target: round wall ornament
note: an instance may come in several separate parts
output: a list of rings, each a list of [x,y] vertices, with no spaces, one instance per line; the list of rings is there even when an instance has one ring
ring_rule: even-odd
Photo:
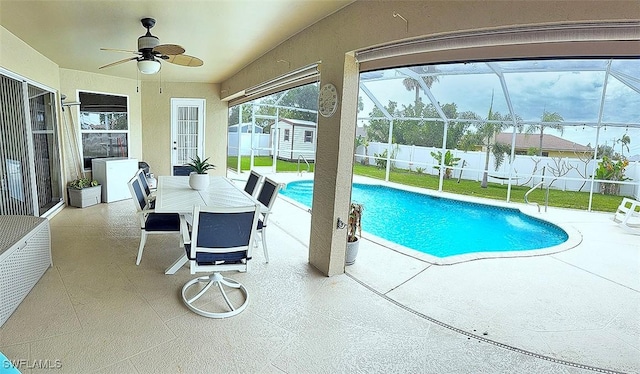
[[[338,92],[335,86],[331,83],[327,83],[321,87],[319,94],[318,110],[320,114],[324,117],[331,117],[335,112],[337,108],[338,100]]]

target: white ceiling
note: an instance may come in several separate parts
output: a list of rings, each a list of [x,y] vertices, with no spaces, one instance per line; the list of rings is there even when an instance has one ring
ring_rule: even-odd
[[[227,79],[245,66],[303,29],[349,4],[354,0],[248,0],[158,1],[154,0],[122,1],[89,0],[62,1],[0,0],[0,24],[42,54],[63,68],[136,79],[137,75],[136,63],[132,61],[99,71],[98,67],[135,55],[118,52],[99,50],[105,48],[137,50],[137,38],[147,32],[140,22],[141,18],[150,17],[156,19],[156,25],[150,32],[159,38],[161,44],[177,44],[183,46],[187,54],[203,59],[204,65],[200,67],[185,67],[163,62],[161,77],[163,81],[219,83]],[[144,76],[140,74],[139,79],[159,79],[155,76]]]

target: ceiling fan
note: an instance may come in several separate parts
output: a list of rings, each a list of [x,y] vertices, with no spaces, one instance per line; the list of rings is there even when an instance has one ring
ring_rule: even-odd
[[[164,60],[170,63],[190,67],[197,67],[203,65],[203,61],[198,58],[184,54],[185,48],[175,44],[160,44],[158,37],[152,35],[149,30],[154,27],[156,21],[152,18],[142,18],[141,23],[147,30],[146,34],[138,38],[138,51],[102,48],[100,50],[133,53],[138,56],[121,60],[99,67],[101,69],[121,64],[130,61],[136,60],[138,69],[143,74],[155,74],[160,70],[161,66],[160,60]]]

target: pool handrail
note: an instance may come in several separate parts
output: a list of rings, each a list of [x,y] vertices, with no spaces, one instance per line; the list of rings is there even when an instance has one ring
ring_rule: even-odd
[[[533,187],[526,192],[524,196],[525,203],[531,205],[536,205],[538,209],[538,213],[540,213],[540,204],[536,202],[529,202],[528,199],[528,195],[537,188],[543,186],[545,181],[541,181]],[[549,186],[546,187],[545,202],[545,212],[547,212],[548,204],[549,190]]]
[[[301,173],[300,170],[300,161],[301,159],[306,163],[307,167],[306,173],[310,171],[310,165],[309,163],[304,156],[305,155],[300,154],[297,161],[297,173],[300,177]]]

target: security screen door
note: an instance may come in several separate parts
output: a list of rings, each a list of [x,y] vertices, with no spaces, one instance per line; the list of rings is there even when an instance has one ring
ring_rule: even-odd
[[[197,156],[203,157],[204,143],[204,117],[205,99],[183,99],[171,98],[172,134],[172,176],[176,170],[176,166],[183,166]]]

